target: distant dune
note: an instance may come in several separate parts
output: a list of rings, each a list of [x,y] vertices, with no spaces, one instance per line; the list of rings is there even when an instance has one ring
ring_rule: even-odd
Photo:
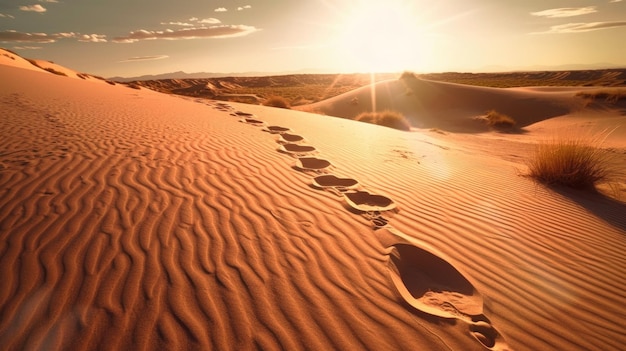
[[[119,84],[94,84],[100,79],[83,79],[70,70],[38,61],[42,69],[9,53],[0,56],[0,81],[0,104],[0,345],[7,350],[255,350],[621,350],[626,344],[626,255],[626,105],[575,96],[577,91],[595,91],[599,88],[537,88],[493,89],[415,79],[383,81],[318,103],[330,116],[264,106],[169,95]],[[612,129],[600,147],[612,155],[618,171],[610,184],[599,184],[596,192],[545,187],[525,176],[525,163],[538,142],[563,135],[583,135]],[[403,110],[415,125],[413,131],[401,131],[333,116],[373,107],[370,92],[376,92],[376,106]],[[493,108],[515,117],[521,130],[508,133],[478,128],[472,116]]]

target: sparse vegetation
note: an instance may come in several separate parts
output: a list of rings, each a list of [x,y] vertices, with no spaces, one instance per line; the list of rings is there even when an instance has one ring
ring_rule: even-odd
[[[395,111],[388,111],[376,112],[365,112],[360,114],[356,116],[355,120],[368,123],[375,124],[388,127],[406,131],[410,131],[411,127],[410,123],[404,115],[400,113]]]
[[[564,138],[538,144],[534,154],[527,162],[529,170],[529,176],[542,183],[549,185],[561,185],[579,189],[594,188],[595,184],[601,182],[609,180],[613,172],[611,167],[608,153],[594,144],[600,144],[599,140],[587,141],[583,138]]]
[[[288,109],[292,108],[288,100],[280,96],[272,96],[264,101],[263,106],[268,106],[280,108]]]
[[[414,72],[408,71],[404,71],[401,75],[399,79],[416,79],[417,77],[417,76]]]
[[[494,110],[490,110],[492,111],[488,111],[486,115],[479,117],[483,120],[491,127],[499,129],[512,129],[516,124],[515,120],[511,117],[507,115],[498,112]]]
[[[57,75],[63,76],[67,76],[67,74],[63,72],[56,70],[53,68],[49,67],[47,68],[43,68],[44,70]]]
[[[583,91],[576,94],[576,96],[587,99],[596,100],[603,100],[607,102],[614,103],[621,101],[626,100],[626,89],[622,88],[618,89],[603,89],[588,91]]]

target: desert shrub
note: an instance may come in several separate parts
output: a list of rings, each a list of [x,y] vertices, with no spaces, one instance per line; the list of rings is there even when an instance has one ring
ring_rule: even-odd
[[[368,123],[375,124],[388,127],[406,131],[409,131],[411,127],[406,117],[400,113],[395,111],[388,111],[376,112],[366,112],[362,113],[355,117],[355,120]]]
[[[578,189],[593,188],[596,183],[608,180],[611,176],[613,171],[610,165],[609,154],[595,145],[598,141],[587,141],[582,138],[563,138],[538,144],[534,153],[526,163],[529,169],[529,176],[542,183],[549,185],[562,185]]]
[[[65,73],[54,69],[55,68],[44,68],[44,70],[54,74],[64,76],[68,76]]]
[[[507,115],[498,112],[494,110],[490,110],[484,117],[485,122],[486,121],[489,126],[496,128],[505,129],[509,129],[515,127],[516,123],[514,119]]]
[[[273,96],[266,99],[266,100],[263,104],[263,105],[268,106],[280,108],[290,109],[290,104],[288,100],[280,96]]]
[[[408,71],[404,71],[401,75],[399,79],[416,79],[417,77],[417,76],[414,72]]]
[[[587,91],[583,91],[576,94],[577,98],[578,97],[595,100],[599,100],[600,99],[612,103],[616,103],[623,100],[626,100],[626,89],[598,89],[600,90]]]

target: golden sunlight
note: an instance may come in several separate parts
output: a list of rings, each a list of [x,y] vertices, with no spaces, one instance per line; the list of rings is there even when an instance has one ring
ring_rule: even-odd
[[[399,72],[418,65],[420,50],[424,49],[420,45],[420,35],[418,25],[418,19],[413,16],[413,11],[408,3],[398,1],[394,3],[363,2],[350,10],[345,21],[339,25],[338,45],[342,60],[351,60],[351,69],[360,71],[375,72]]]

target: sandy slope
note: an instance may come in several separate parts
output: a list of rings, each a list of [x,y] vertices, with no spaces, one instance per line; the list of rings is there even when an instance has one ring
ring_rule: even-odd
[[[266,349],[477,350],[510,348],[517,350],[617,350],[626,345],[626,280],[626,221],[624,204],[595,195],[547,190],[516,174],[518,164],[438,133],[406,133],[347,120],[255,106],[198,102],[119,86],[102,85],[0,65],[0,77],[16,83],[0,86],[0,261],[0,342],[6,349]],[[315,174],[294,169],[297,159],[279,148],[278,135],[262,130],[270,126],[285,126],[318,151],[310,156],[330,161],[333,175],[359,180],[360,189],[391,198],[398,208],[375,219],[349,207],[340,192],[319,190],[310,185]],[[235,109],[255,114],[265,127],[242,122]],[[373,222],[392,226],[374,231]]]

